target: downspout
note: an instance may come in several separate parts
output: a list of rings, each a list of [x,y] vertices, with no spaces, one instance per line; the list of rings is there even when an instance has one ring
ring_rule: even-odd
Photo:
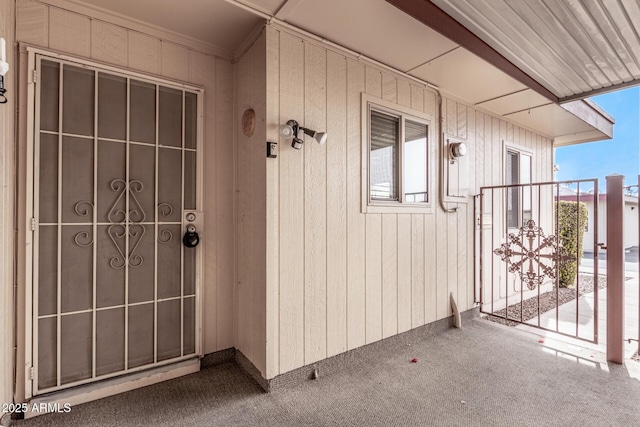
[[[444,168],[445,163],[444,159],[445,147],[443,124],[444,119],[442,113],[442,95],[437,87],[431,86],[435,91],[437,95],[437,117],[439,125],[439,133],[438,137],[440,158],[439,159],[439,189],[438,193],[439,197],[439,202],[441,207],[445,213],[454,213],[458,211],[459,207],[449,208],[445,205],[444,198],[445,185],[444,180]]]

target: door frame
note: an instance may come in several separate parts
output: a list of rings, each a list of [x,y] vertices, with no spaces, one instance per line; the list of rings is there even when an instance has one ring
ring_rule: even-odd
[[[27,109],[25,190],[26,194],[25,219],[25,246],[24,250],[25,262],[24,347],[24,375],[25,399],[31,399],[38,387],[34,386],[36,363],[34,359],[37,336],[34,330],[35,322],[34,315],[35,293],[34,270],[37,266],[37,260],[34,235],[36,230],[34,202],[39,190],[35,181],[36,165],[35,149],[37,134],[35,127],[38,116],[39,93],[36,89],[38,79],[36,66],[39,56],[69,63],[76,66],[83,66],[170,87],[193,92],[197,94],[197,105],[196,172],[196,210],[199,214],[199,218],[196,222],[201,236],[204,231],[204,205],[203,201],[204,165],[204,88],[201,86],[138,72],[129,69],[36,47],[26,46],[27,56]],[[200,244],[196,257],[195,288],[195,357],[201,357],[203,353],[204,330],[203,325],[203,262],[207,245],[205,238]],[[117,375],[121,377],[137,372],[179,362],[185,359],[164,363],[160,362],[151,367],[132,368],[126,373]],[[186,222],[183,211],[181,230],[185,230]],[[122,392],[130,389],[123,383]]]

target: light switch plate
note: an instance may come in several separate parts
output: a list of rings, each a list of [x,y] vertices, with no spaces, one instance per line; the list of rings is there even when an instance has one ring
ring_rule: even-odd
[[[276,158],[278,153],[278,144],[275,142],[271,142],[267,141],[267,157],[270,158]]]

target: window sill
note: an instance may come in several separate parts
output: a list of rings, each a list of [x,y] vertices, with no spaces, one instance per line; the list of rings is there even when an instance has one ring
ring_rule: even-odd
[[[370,213],[375,214],[375,213],[388,214],[434,214],[434,208],[432,204],[425,205],[407,204],[397,204],[381,204],[367,205],[362,208],[362,213],[366,214]]]

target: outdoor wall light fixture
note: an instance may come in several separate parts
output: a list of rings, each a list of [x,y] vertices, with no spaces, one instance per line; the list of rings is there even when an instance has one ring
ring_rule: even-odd
[[[7,73],[9,69],[9,65],[6,60],[6,43],[4,38],[0,38],[0,104],[7,103],[7,99],[5,96],[6,90],[4,87],[4,77],[6,73]]]
[[[319,132],[300,126],[296,120],[288,120],[285,125],[280,126],[279,131],[279,135],[286,140],[292,139],[292,143],[291,145],[294,149],[301,150],[304,141],[298,137],[299,131],[302,130],[307,135],[313,138],[321,145],[325,143],[328,135],[324,132]]]

